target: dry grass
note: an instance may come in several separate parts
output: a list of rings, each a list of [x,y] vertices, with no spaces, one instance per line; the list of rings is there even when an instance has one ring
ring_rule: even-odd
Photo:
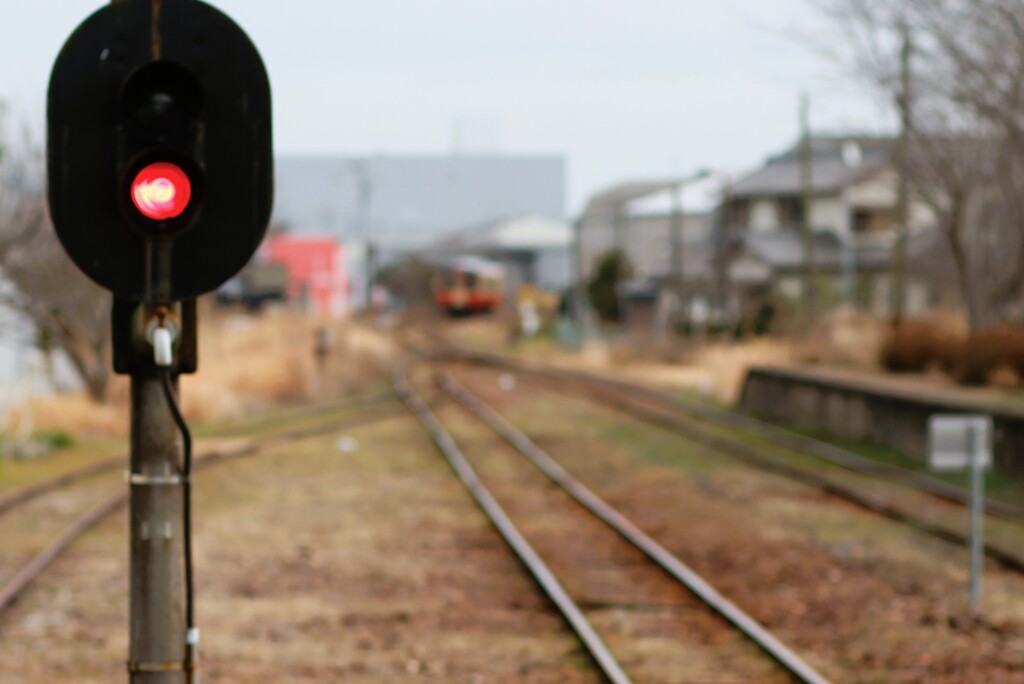
[[[745,378],[749,369],[754,366],[765,365],[791,365],[797,361],[797,353],[793,344],[787,341],[764,338],[736,344],[711,346],[696,352],[691,363],[704,371],[711,381],[711,394],[718,400],[729,403],[737,401]]]
[[[375,332],[343,321],[326,324],[332,340],[330,353],[322,366],[318,365],[314,353],[314,338],[318,320],[300,313],[287,310],[274,310],[255,316],[236,315],[208,318],[202,332],[200,355],[200,372],[183,380],[183,402],[186,415],[197,422],[237,417],[255,410],[337,395],[362,385],[389,365],[395,350],[389,339]]]
[[[750,367],[758,365],[793,365],[799,361],[798,347],[787,341],[762,338],[744,342],[715,344],[702,347],[691,352],[685,364],[657,362],[628,354],[622,345],[611,345],[597,341],[589,341],[578,354],[563,352],[553,348],[535,356],[539,361],[601,373],[613,374],[620,378],[694,392],[721,402],[732,403],[738,398],[746,374]]]
[[[395,350],[391,341],[376,332],[341,321],[327,324],[333,340],[331,352],[322,367],[318,367],[313,351],[316,320],[302,313],[289,310],[273,310],[257,316],[204,312],[200,334],[200,368],[198,374],[182,378],[183,410],[189,420],[197,422],[236,418],[257,411],[287,404],[336,396],[364,384],[370,377],[388,367]],[[12,412],[0,430],[15,433],[62,429],[77,436],[123,436],[127,434],[128,380],[119,376],[114,381],[107,404],[98,405],[83,394],[62,394],[36,399]]]
[[[798,348],[800,360],[805,362],[866,368],[876,366],[888,329],[888,324],[876,317],[845,308],[840,308],[824,316],[811,332],[801,339]]]
[[[30,432],[57,430],[67,431],[82,437],[115,436],[127,433],[127,418],[124,412],[125,400],[105,405],[99,405],[84,394],[64,394],[32,400],[27,407],[24,418],[31,426]]]

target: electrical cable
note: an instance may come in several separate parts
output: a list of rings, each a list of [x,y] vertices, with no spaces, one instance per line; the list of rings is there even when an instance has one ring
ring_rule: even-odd
[[[191,480],[192,458],[192,436],[180,409],[174,390],[171,370],[167,368],[160,373],[163,392],[175,423],[181,434],[183,443],[183,459],[179,472],[182,484],[183,506],[183,530],[186,627],[188,634],[193,634],[195,629],[192,539],[191,534]],[[186,665],[194,666],[193,655],[196,645],[190,641],[188,645],[189,661]]]

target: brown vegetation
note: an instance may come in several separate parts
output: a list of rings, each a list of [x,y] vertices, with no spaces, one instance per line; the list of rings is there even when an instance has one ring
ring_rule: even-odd
[[[327,325],[332,337],[331,351],[321,368],[314,357],[314,332],[318,323],[312,318],[296,311],[278,310],[256,316],[209,313],[204,318],[200,335],[200,372],[182,379],[182,404],[188,420],[199,422],[232,418],[285,404],[340,395],[358,386],[390,362],[395,349],[387,339],[371,331],[341,322]],[[111,384],[108,404],[99,404],[84,394],[65,394],[33,400],[27,407],[34,430],[64,430],[76,435],[101,435],[120,436],[127,433],[128,380],[118,376]]]
[[[880,350],[879,359],[883,369],[898,373],[918,373],[934,370],[945,372],[962,385],[1003,384],[1019,384],[1024,377],[1024,326],[1002,323],[988,327],[971,336],[959,334],[941,325],[920,321],[909,321],[903,323],[887,337]]]
[[[963,345],[963,339],[941,325],[924,321],[905,321],[888,334],[879,351],[879,360],[882,367],[890,372],[901,373],[920,373],[935,369],[950,370],[955,366]]]
[[[1013,377],[1014,384],[1018,384],[1024,373],[1024,327],[1000,324],[984,329],[961,345],[957,359],[953,369],[954,376],[961,384],[976,385],[992,383],[998,373],[1005,378],[1008,374]]]

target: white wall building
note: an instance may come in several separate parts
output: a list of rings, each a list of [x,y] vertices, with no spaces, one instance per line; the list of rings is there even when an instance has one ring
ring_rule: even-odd
[[[565,161],[559,156],[460,156],[343,157],[279,157],[276,162],[276,184],[273,223],[287,227],[292,232],[334,236],[344,244],[372,241],[386,252],[417,250],[456,230],[502,217],[530,214],[558,221],[565,217]]]
[[[573,281],[573,230],[567,223],[533,215],[524,215],[508,219],[493,221],[463,229],[444,238],[433,245],[427,252],[428,257],[441,260],[457,256],[480,256],[502,263],[507,269],[507,287],[509,294],[514,294],[521,285],[527,284],[551,291],[565,290]]]
[[[807,224],[816,235],[815,270],[832,280],[835,297],[886,315],[891,304],[891,256],[898,229],[897,194],[898,177],[893,167],[894,139],[888,138],[844,137],[816,137],[811,140],[810,161],[804,170],[799,144],[769,160],[762,167],[733,184],[723,205],[723,221],[730,245],[745,243],[735,275],[754,287],[752,260],[763,262],[761,289],[773,282],[783,296],[794,300],[801,296],[803,266],[800,233]],[[929,296],[925,284],[908,282],[908,311],[912,313],[927,309]],[[917,235],[931,227],[931,216],[919,203],[912,203],[910,235]],[[805,196],[809,197],[809,215],[805,216]],[[810,181],[805,188],[804,172]]]

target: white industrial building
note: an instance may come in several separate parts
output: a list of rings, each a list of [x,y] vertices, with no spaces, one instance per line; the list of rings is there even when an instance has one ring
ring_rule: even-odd
[[[272,226],[293,233],[332,236],[346,247],[353,302],[357,308],[365,303],[369,284],[376,270],[404,255],[427,248],[442,237],[469,226],[481,226],[499,217],[527,215],[560,222],[565,214],[565,159],[555,156],[455,155],[427,156],[315,157],[283,156],[276,160],[275,200]]]
[[[459,256],[480,256],[499,262],[506,267],[506,281],[509,294],[513,294],[523,285],[532,285],[544,290],[563,291],[574,281],[573,229],[566,223],[535,215],[524,215],[507,219],[491,221],[465,228],[438,241],[425,253],[429,258],[440,261]]]
[[[560,156],[451,156],[384,156],[353,158],[337,157],[279,157],[276,162],[275,208],[272,223],[293,232],[333,236],[346,244],[372,242],[385,253],[406,252],[426,247],[441,237],[466,226],[481,224],[499,217],[529,214],[560,221],[565,215],[565,162]]]
[[[688,182],[674,179],[626,182],[603,190],[592,196],[579,220],[581,245],[580,252],[584,274],[589,277],[601,256],[613,250],[622,252],[632,268],[634,276],[639,279],[662,280],[672,272],[671,258],[674,236],[682,247],[682,258],[688,261],[687,250],[699,251],[711,241],[713,212],[719,201],[722,178],[715,174],[709,174],[698,181]]]

